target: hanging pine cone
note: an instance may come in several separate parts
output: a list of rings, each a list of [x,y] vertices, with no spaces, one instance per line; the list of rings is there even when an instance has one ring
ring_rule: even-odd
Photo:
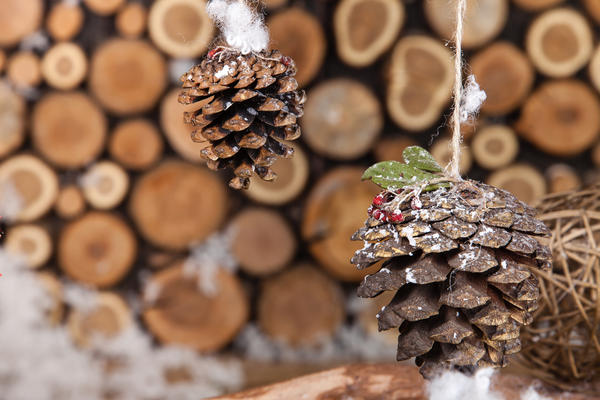
[[[290,158],[294,149],[282,142],[286,140],[295,140],[301,135],[297,119],[302,116],[305,93],[299,90],[295,78],[296,68],[292,59],[275,50],[245,55],[228,49],[218,48],[208,53],[201,63],[193,67],[181,77],[183,88],[179,98],[180,103],[186,104],[199,103],[199,110],[184,113],[185,122],[197,127],[192,134],[192,140],[199,142],[209,141],[211,145],[201,151],[209,168],[216,170],[226,168],[233,169],[235,176],[228,184],[235,189],[247,188],[253,173],[268,181],[275,179],[276,175],[270,167],[278,157]]]
[[[471,180],[457,181],[440,176],[441,168],[424,149],[409,146],[404,153],[405,164],[392,161],[377,164],[366,171],[363,178],[372,180],[386,189],[373,200],[365,226],[354,233],[353,240],[363,240],[366,246],[356,252],[351,261],[361,270],[379,261],[385,260],[379,271],[364,278],[358,290],[360,297],[374,297],[385,291],[396,291],[395,297],[377,316],[380,330],[399,328],[397,359],[404,360],[415,357],[423,375],[429,377],[441,369],[454,368],[469,373],[482,366],[502,367],[507,363],[507,355],[520,351],[520,327],[531,322],[531,312],[537,308],[540,295],[536,277],[531,271],[537,269],[549,270],[551,265],[551,253],[537,239],[548,234],[548,228],[535,218],[535,210],[503,190]]]

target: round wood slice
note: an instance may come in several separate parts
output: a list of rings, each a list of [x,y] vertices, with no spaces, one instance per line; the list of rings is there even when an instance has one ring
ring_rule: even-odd
[[[243,192],[251,199],[262,204],[273,205],[281,205],[289,202],[298,197],[305,187],[309,177],[309,166],[308,159],[305,153],[299,146],[289,143],[287,144],[294,148],[294,155],[290,158],[279,158],[271,168],[277,174],[277,178],[273,181],[265,181],[254,175],[251,178],[251,182],[249,188]]]
[[[124,121],[118,124],[110,138],[108,148],[110,156],[126,168],[137,170],[143,170],[148,168],[157,162],[162,154],[164,146],[160,133],[154,123],[147,119],[138,118]]]
[[[203,352],[210,352],[218,350],[227,345],[233,339],[249,318],[249,301],[238,278],[223,269],[219,269],[214,278],[219,292],[211,296],[204,295],[198,286],[198,278],[193,276],[189,277],[184,275],[182,263],[180,262],[168,268],[155,274],[149,283],[156,286],[159,290],[158,298],[147,307],[143,314],[144,320],[149,330],[163,343],[187,346]]]
[[[25,120],[26,104],[24,99],[11,88],[8,84],[0,83],[0,159],[13,152],[20,147],[24,140],[25,136]]]
[[[374,337],[390,345],[397,345],[398,333],[396,329],[391,329],[384,331],[379,331],[378,326],[378,321],[376,315],[380,312],[383,307],[388,305],[393,299],[396,293],[395,291],[384,291],[381,294],[374,298],[359,298],[357,299],[360,303],[358,312],[356,316],[356,321],[358,324],[369,336]]]
[[[119,166],[115,163],[110,161],[102,161],[92,165],[81,178],[81,184],[84,197],[91,206],[97,209],[105,210],[114,208],[122,202],[129,188],[129,178],[126,172]]]
[[[0,47],[9,47],[18,44],[21,39],[30,34],[38,30],[42,21],[44,10],[44,2],[41,0],[3,0],[0,4]]]
[[[594,37],[591,29],[585,18],[579,13],[569,8],[562,8],[548,11],[536,18],[528,30],[526,38],[526,48],[531,61],[540,72],[551,77],[569,77],[588,63],[592,54]]]
[[[514,131],[509,127],[502,125],[489,125],[479,130],[471,143],[472,150],[475,161],[484,168],[493,170],[507,166],[515,160],[519,150],[519,144],[518,139]]]
[[[371,64],[380,56],[389,49],[402,27],[405,15],[403,3],[395,0],[343,0],[338,4],[334,16],[334,30],[336,38],[338,54],[343,61],[354,67],[363,67]]]
[[[81,189],[76,185],[71,184],[61,188],[58,194],[54,208],[55,211],[58,216],[64,219],[71,219],[80,216],[85,211],[86,205]]]
[[[600,2],[599,2],[595,0],[582,0],[588,15],[594,19],[597,23],[600,23]]]
[[[165,60],[157,50],[144,40],[113,39],[103,43],[94,53],[92,57],[89,84],[90,91],[106,109],[116,114],[123,115],[147,111],[153,107],[159,99],[167,84],[167,73]]]
[[[39,85],[42,79],[41,68],[41,63],[39,58],[35,53],[28,51],[21,52],[17,52],[8,59],[6,73],[9,80],[18,88],[32,88]]]
[[[229,226],[233,235],[231,251],[242,269],[249,274],[259,276],[271,274],[286,267],[293,257],[296,250],[296,239],[291,228],[285,219],[278,213],[272,210],[260,208],[247,208],[239,213],[231,222]]]
[[[374,150],[375,157],[377,161],[386,161],[390,160],[403,161],[402,154],[406,147],[418,145],[418,143],[413,139],[406,136],[395,136],[391,137],[383,138],[377,141]]]
[[[550,154],[558,156],[570,156],[580,153],[590,147],[595,141],[600,130],[600,103],[595,93],[585,84],[576,80],[564,80],[560,81],[550,81],[541,85],[527,100],[522,109],[522,114],[515,126],[517,132],[540,149]]]
[[[535,76],[535,72],[528,58],[519,48],[508,42],[501,41],[492,44],[479,52],[472,57],[470,63],[472,72],[480,86],[486,93],[487,97],[481,108],[481,112],[493,115],[500,115],[508,113],[516,109],[524,100],[531,90]]]
[[[263,4],[266,8],[270,10],[282,7],[283,6],[287,3],[287,0],[261,0],[261,4]]]
[[[14,214],[2,216],[14,222],[27,222],[35,220],[47,213],[54,203],[58,190],[58,179],[55,172],[43,162],[34,156],[21,154],[10,158],[0,164],[0,202],[5,210],[11,207]]]
[[[68,2],[61,2],[53,4],[46,19],[46,29],[52,38],[57,41],[65,41],[73,39],[81,30],[84,20],[84,13],[81,7],[75,4]]]
[[[295,346],[317,345],[320,341],[333,336],[343,322],[345,317],[344,301],[340,285],[311,265],[300,265],[264,281],[258,301],[258,324],[262,331],[274,339]]]
[[[595,48],[588,67],[588,74],[591,82],[598,92],[600,90],[600,45]]]
[[[129,306],[125,302],[120,296],[115,293],[109,292],[99,292],[95,299],[96,304],[92,310],[84,310],[72,309],[69,315],[67,323],[69,332],[74,341],[80,346],[85,347],[93,343],[94,339],[108,339],[114,337],[128,328],[133,325],[133,320]]]
[[[463,27],[462,47],[468,49],[479,47],[490,41],[498,35],[502,30],[507,22],[509,5],[507,0],[467,0],[467,4]],[[456,0],[428,0],[422,2],[425,10],[426,17],[431,27],[442,37],[448,40],[452,40],[455,31],[456,19]]]
[[[129,3],[121,9],[116,17],[115,22],[116,29],[123,37],[130,38],[137,38],[143,34],[146,28],[147,18],[147,9],[140,3]]]
[[[113,14],[119,10],[126,0],[83,0],[84,4],[93,12],[99,15],[105,16]]]
[[[153,244],[163,247],[176,250],[183,250],[193,243],[200,242],[221,226],[228,208],[225,188],[222,182],[211,172],[206,169],[188,163],[177,161],[167,161],[145,174],[138,180],[133,188],[129,205],[129,211],[141,234]]]
[[[450,162],[452,157],[451,144],[451,139],[448,137],[442,137],[435,140],[431,146],[430,151],[431,154],[442,167],[446,167]],[[459,170],[461,175],[465,174],[472,168],[472,157],[470,148],[463,143],[461,146],[461,151],[459,163]]]
[[[529,11],[537,11],[551,7],[559,4],[565,1],[563,0],[513,0],[513,2],[519,6],[519,7]],[[592,0],[590,1],[596,1]]]
[[[578,172],[572,167],[570,165],[561,163],[552,165],[546,169],[545,174],[548,181],[548,193],[559,193],[578,190],[582,187],[582,182]]]
[[[418,131],[426,129],[433,125],[440,117],[450,98],[454,79],[453,64],[451,54],[438,40],[425,36],[416,35],[403,37],[397,44],[392,51],[386,100],[389,113],[395,123],[407,130]]]
[[[305,106],[305,113],[301,121],[304,140],[315,152],[337,160],[349,160],[359,158],[369,151],[378,137],[383,126],[383,114],[378,100],[371,90],[359,82],[343,78],[330,80],[320,84],[309,92]]]
[[[206,11],[206,2],[202,0],[156,0],[150,9],[148,20],[148,28],[150,37],[157,47],[172,57],[181,58],[194,58],[200,56],[207,48],[213,36],[214,26]]]
[[[172,89],[163,97],[160,107],[160,124],[170,145],[180,156],[189,161],[194,162],[204,162],[204,159],[200,156],[200,151],[211,144],[208,141],[204,142],[196,142],[191,139],[192,132],[196,129],[193,125],[185,124],[183,117],[184,111],[192,111],[200,107],[196,104],[184,105],[178,102],[179,89]]]
[[[348,240],[358,228],[363,227],[367,216],[367,209],[371,204],[373,199],[379,192],[378,187],[369,182],[360,182],[364,167],[336,167],[318,180],[307,198],[301,229],[303,240],[308,244],[310,252],[315,258],[330,274],[343,281],[358,282],[368,273],[373,273],[375,266],[361,271],[356,269],[349,261],[354,252],[362,247],[362,243]]]
[[[106,138],[107,122],[103,113],[97,105],[85,94],[78,92],[69,92],[65,93],[53,92],[45,96],[36,103],[33,113],[32,128],[33,145],[37,151],[53,164],[62,168],[77,168],[82,167],[94,160],[102,152]]]
[[[35,275],[46,292],[52,304],[46,308],[47,316],[47,320],[51,326],[56,326],[60,324],[62,320],[64,312],[63,295],[62,283],[59,280],[54,274],[46,271],[36,273]]]
[[[77,281],[97,287],[109,287],[119,282],[130,270],[136,257],[137,251],[137,243],[133,231],[122,219],[113,214],[105,212],[89,212],[80,218],[67,224],[61,232],[58,245],[58,263],[62,270],[71,278]]]
[[[523,164],[515,164],[506,168],[494,172],[488,176],[486,183],[508,191],[515,195],[520,200],[529,204],[533,204],[547,193],[546,182],[542,174],[531,166]]]
[[[47,262],[52,254],[53,247],[51,238],[47,230],[40,226],[33,224],[24,224],[11,227],[8,231],[4,244],[5,249],[9,252],[23,257],[27,266],[31,268],[39,268]]]
[[[306,86],[316,75],[319,71],[324,60],[326,49],[326,40],[322,26],[318,19],[311,14],[299,8],[294,7],[286,9],[269,18],[268,23],[271,39],[271,47],[278,49],[285,55],[291,57],[294,61],[297,67],[297,73],[295,77],[300,87]]]
[[[67,42],[57,44],[50,48],[44,55],[42,61],[41,72],[46,82],[51,86],[58,89],[72,89],[78,86],[83,80],[87,73],[87,59],[85,54],[79,46],[73,43]]]

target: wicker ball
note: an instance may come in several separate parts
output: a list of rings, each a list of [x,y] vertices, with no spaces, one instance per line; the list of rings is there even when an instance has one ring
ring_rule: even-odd
[[[538,206],[540,219],[553,231],[548,244],[553,254],[553,273],[537,271],[541,287],[542,301],[534,316],[534,323],[524,328],[522,335],[523,346],[521,354],[523,363],[540,378],[552,384],[574,390],[600,386],[600,196],[600,185],[580,191],[554,194],[543,199]]]

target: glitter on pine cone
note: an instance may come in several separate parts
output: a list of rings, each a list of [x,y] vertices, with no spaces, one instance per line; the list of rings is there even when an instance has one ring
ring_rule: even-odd
[[[192,141],[211,143],[200,152],[207,161],[207,166],[214,170],[229,168],[233,170],[235,176],[228,184],[235,189],[246,189],[254,173],[264,180],[269,181],[275,179],[276,175],[270,167],[279,157],[290,158],[294,149],[283,142],[298,139],[301,133],[297,119],[303,115],[304,91],[300,90],[294,76],[297,70],[292,59],[275,50],[245,55],[227,48],[219,47],[210,51],[200,64],[193,67],[180,78],[183,83],[179,99],[182,104],[197,104],[197,111],[183,113],[185,122],[198,127],[192,133]]]
[[[358,290],[359,297],[374,297],[385,291],[396,291],[395,298],[377,314],[380,330],[399,328],[397,356],[398,361],[415,357],[423,375],[430,378],[445,368],[471,373],[480,367],[501,367],[506,365],[508,356],[521,350],[520,327],[530,323],[540,296],[537,279],[531,270],[548,270],[552,266],[549,248],[540,243],[539,239],[548,235],[548,228],[535,217],[536,211],[506,191],[474,181],[458,180],[436,190],[416,194],[414,189],[407,188],[396,191],[384,191],[375,198],[364,227],[357,231],[351,239],[364,241],[364,247],[356,252],[351,262],[362,270],[379,261],[385,260],[378,272],[365,277]]]
[[[588,390],[595,380],[596,392],[600,389],[600,255],[597,250],[600,242],[600,185],[580,191],[548,195],[538,204],[539,217],[553,231],[548,243],[554,257],[552,274],[540,272],[537,277],[545,294],[535,315],[534,322],[523,331],[523,350],[518,360],[526,366],[528,371],[536,371],[539,378],[568,390]]]

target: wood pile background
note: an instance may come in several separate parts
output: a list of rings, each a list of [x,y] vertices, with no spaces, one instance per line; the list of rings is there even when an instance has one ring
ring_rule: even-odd
[[[405,1],[389,0],[264,0],[273,45],[297,61],[299,82],[308,92],[302,135],[292,160],[281,160],[274,168],[280,178],[273,184],[255,180],[247,193],[235,192],[226,187],[226,177],[208,171],[200,162],[199,149],[182,120],[183,107],[177,104],[178,76],[207,51],[216,33],[205,14],[203,0],[90,0],[77,1],[3,0],[0,5],[0,212],[8,223],[5,247],[25,255],[54,293],[60,310],[60,280],[67,278],[103,290],[102,307],[92,315],[56,311],[51,317],[67,325],[78,343],[83,343],[95,332],[111,336],[138,317],[158,342],[183,344],[204,352],[231,352],[231,342],[248,323],[255,323],[269,337],[296,346],[310,345],[333,334],[349,318],[345,303],[366,271],[357,272],[348,261],[357,246],[348,239],[361,224],[377,187],[359,181],[363,170],[377,160],[400,159],[404,146],[417,143],[430,149],[441,162],[449,160],[447,122],[453,76],[449,45],[444,44],[454,28],[447,0]],[[506,188],[528,203],[546,193],[570,189],[597,178],[600,164],[600,45],[600,2],[596,0],[470,0],[463,43],[470,70],[489,96],[478,119],[464,128],[463,175]],[[231,250],[240,267],[235,274],[219,268],[213,277],[218,289],[212,294],[199,289],[196,281],[183,273],[190,249],[232,225]],[[373,330],[376,303],[365,318],[356,318],[366,331]],[[142,304],[139,316],[124,299],[134,297]],[[147,285],[160,287],[149,301],[142,295]]]

